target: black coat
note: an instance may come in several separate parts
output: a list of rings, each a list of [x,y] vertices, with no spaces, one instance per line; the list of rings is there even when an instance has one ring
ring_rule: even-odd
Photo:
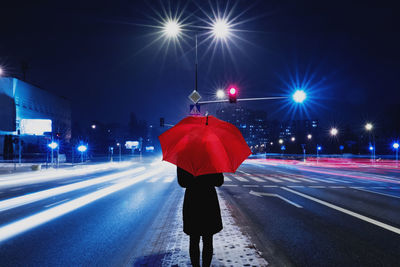
[[[218,199],[215,188],[215,186],[221,186],[224,181],[223,173],[210,174],[198,176],[196,177],[184,170],[178,167],[177,172],[178,182],[180,186],[186,188],[183,206],[183,231],[189,235],[211,235],[221,231],[223,227]]]

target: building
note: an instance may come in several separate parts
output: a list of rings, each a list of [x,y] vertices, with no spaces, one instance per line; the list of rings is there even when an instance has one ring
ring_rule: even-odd
[[[64,142],[69,142],[71,135],[71,112],[70,101],[62,97],[60,97],[47,91],[13,77],[0,77],[0,154],[3,153],[5,135],[20,136],[25,145],[22,149],[26,151],[27,147],[39,146],[52,135]]]

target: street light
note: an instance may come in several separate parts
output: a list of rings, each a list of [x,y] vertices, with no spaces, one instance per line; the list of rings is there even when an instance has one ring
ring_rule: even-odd
[[[58,143],[54,142],[52,142],[48,144],[48,147],[51,148],[51,164],[53,167],[54,159],[54,155],[53,157],[54,153],[54,148],[55,150],[58,146]]]
[[[79,145],[77,149],[80,153],[81,151],[81,161],[83,164],[83,153],[87,151],[87,146],[85,145],[80,145],[80,147]]]
[[[92,129],[96,129],[96,125],[94,124],[92,125],[91,126]]]
[[[119,150],[119,162],[121,162],[121,147],[120,143],[115,144],[118,146]]]
[[[293,143],[295,141],[295,137],[292,137],[291,140]]]
[[[297,103],[303,103],[307,96],[304,90],[296,90],[294,94],[292,96],[293,100]]]
[[[163,26],[163,33],[169,38],[177,38],[181,32],[181,27],[178,21],[176,20],[167,20]]]
[[[374,126],[370,123],[366,123],[365,126],[366,131],[370,134],[368,135],[369,139],[369,149],[371,152],[371,161],[372,163],[375,159],[375,148],[374,150],[375,142],[374,137],[372,137],[373,141],[372,139],[373,146],[371,143],[371,134],[373,127]]]
[[[279,141],[279,144],[283,144],[283,139],[279,139],[278,143]]]
[[[226,39],[230,34],[231,25],[228,23],[226,19],[222,19],[218,18],[213,22],[212,29],[211,31],[214,37],[218,39]]]
[[[365,128],[367,131],[371,131],[373,127],[374,126],[370,123],[366,123]]]
[[[396,142],[394,143],[393,143],[392,147],[393,145],[393,147],[396,151],[396,167],[398,167],[398,156],[399,144],[400,143]]]
[[[336,128],[331,128],[330,132],[331,136],[336,136],[338,133],[338,129]]]
[[[312,139],[312,135],[310,134],[308,134],[307,137],[308,140],[311,140]]]
[[[225,98],[225,94],[223,90],[221,89],[219,89],[216,94],[218,99],[221,99]]]

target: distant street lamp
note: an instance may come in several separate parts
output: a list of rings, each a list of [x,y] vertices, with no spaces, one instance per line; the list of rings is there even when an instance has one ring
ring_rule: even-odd
[[[181,26],[177,20],[167,20],[163,26],[163,33],[169,38],[177,38],[181,32]]]
[[[219,89],[216,94],[216,95],[218,99],[222,99],[225,98],[225,92],[221,89]]]
[[[79,145],[77,149],[80,153],[81,151],[81,161],[83,164],[83,155],[87,150],[87,146],[85,145],[80,145],[80,147]]]
[[[225,39],[228,37],[229,37],[231,30],[231,26],[227,21],[226,19],[216,19],[213,23],[211,31],[214,37],[220,39]]]
[[[366,123],[365,126],[366,131],[368,132],[369,144],[369,149],[371,152],[371,162],[374,162],[375,158],[375,141],[373,135],[372,138],[372,143],[371,140],[371,134],[373,127],[374,126],[370,123]]]
[[[336,128],[331,128],[330,132],[331,136],[336,136],[338,133],[338,129]]]
[[[53,141],[54,142],[49,143],[48,146],[50,149],[51,147],[51,165],[53,168],[54,158],[54,148],[55,150],[58,146],[58,143],[57,143]]]
[[[319,157],[319,153],[322,149],[323,148],[319,145],[317,145],[317,150],[316,148],[317,156],[317,165],[318,163]]]
[[[121,147],[120,143],[115,144],[118,146],[119,150],[119,162],[121,162]]]
[[[296,140],[295,137],[292,137],[291,140],[293,142]]]
[[[91,126],[92,129],[96,129],[96,125],[94,124],[92,125]]]
[[[370,123],[368,123],[365,125],[365,129],[368,131],[371,131],[373,127],[374,126]]]
[[[278,140],[279,144],[283,144],[284,140],[283,142],[283,139],[280,139]]]
[[[399,144],[400,143],[397,142],[393,143],[393,148],[395,149],[396,153],[396,167],[398,167],[398,156]]]
[[[303,91],[305,90],[296,90],[294,94],[292,96],[293,100],[297,103],[301,103],[305,100],[307,96],[305,92]]]
[[[307,137],[308,140],[311,140],[312,139],[312,135],[310,134],[308,134]]]

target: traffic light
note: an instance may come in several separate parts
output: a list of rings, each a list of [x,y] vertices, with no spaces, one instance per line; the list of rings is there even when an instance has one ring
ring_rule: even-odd
[[[164,127],[165,122],[164,118],[160,118],[160,127]]]
[[[235,87],[231,87],[229,90],[228,94],[229,96],[229,102],[232,103],[236,103],[237,101],[237,89]]]

